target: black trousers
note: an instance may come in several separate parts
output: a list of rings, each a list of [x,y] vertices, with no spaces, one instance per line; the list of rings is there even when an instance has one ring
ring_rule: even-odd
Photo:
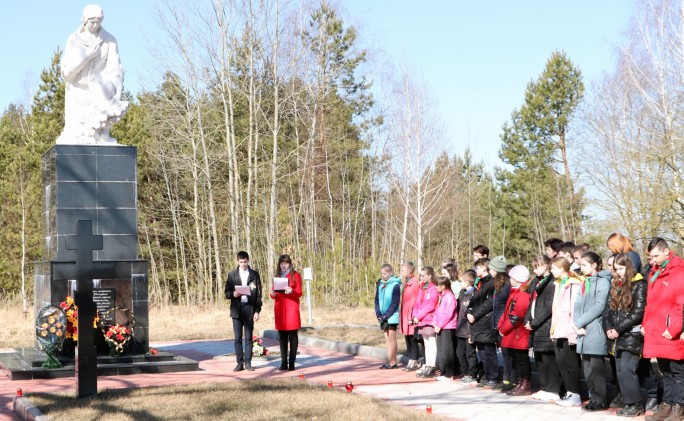
[[[456,358],[454,344],[455,329],[445,329],[436,335],[437,345],[437,364],[442,373],[442,376],[449,377],[456,375]]]
[[[487,343],[477,342],[475,343],[479,356],[479,358],[483,365],[485,376],[484,374],[484,379],[488,381],[498,381],[498,362],[496,350],[496,345],[493,343]]]
[[[240,308],[240,314],[238,318],[233,318],[234,344],[237,362],[238,365],[251,365],[252,355],[252,341],[254,322],[254,311],[253,306],[246,303],[241,303]],[[244,340],[246,349],[243,352],[243,329],[244,331]]]
[[[615,360],[616,368],[616,375],[620,390],[623,402],[630,405],[641,402],[641,398],[639,377],[637,372],[641,358],[639,356],[626,351],[617,351]]]
[[[554,349],[556,360],[564,386],[568,392],[579,394],[580,392],[580,360],[579,356],[576,352],[576,345],[571,345],[566,338],[555,339]]]
[[[591,355],[583,354],[581,358],[583,367],[585,380],[587,384],[592,401],[603,403],[607,403],[606,373],[605,370],[604,356],[600,355]],[[623,393],[623,400],[624,398],[624,390]]]
[[[663,375],[663,402],[674,404],[684,405],[684,360],[673,360],[662,358],[658,358],[658,365]]]
[[[298,330],[291,330],[287,331],[283,330],[279,330],[279,342],[281,354],[281,363],[283,367],[289,364],[289,368],[294,368],[298,346]],[[289,346],[289,360],[288,357],[288,344]]]
[[[509,381],[512,383],[516,383],[517,379],[524,377],[517,373],[516,365],[513,354],[513,349],[501,347],[503,367],[503,381]]]
[[[517,379],[531,379],[531,365],[529,357],[529,350],[527,349],[524,350],[518,349],[507,348],[512,360],[513,364],[515,365],[515,369],[514,373],[516,373]],[[511,378],[511,381],[515,381],[516,379]]]
[[[561,378],[554,351],[535,351],[534,353],[537,370],[539,375],[540,389],[544,391],[560,395],[561,389]]]
[[[650,359],[645,358],[641,358],[639,365],[638,372],[640,383],[646,390],[649,398],[655,398],[662,402],[663,390],[662,381],[657,377],[653,369]]]
[[[475,345],[468,342],[468,338],[457,337],[456,340],[457,343],[456,352],[462,374],[475,378],[477,374],[478,366],[477,352]]]
[[[415,340],[413,335],[404,335],[406,346],[407,352],[409,359],[417,361],[420,356],[420,351],[418,342]]]

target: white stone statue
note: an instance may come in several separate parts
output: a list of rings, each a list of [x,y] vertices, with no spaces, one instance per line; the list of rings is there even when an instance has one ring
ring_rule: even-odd
[[[98,5],[88,5],[83,9],[82,24],[67,40],[61,63],[62,76],[66,84],[65,105],[65,127],[56,144],[100,144],[117,145],[116,139],[112,138],[109,133],[112,126],[123,117],[128,106],[128,101],[121,101],[123,82],[123,71],[120,61],[117,42],[113,36],[102,28],[101,24],[104,18],[103,9]]]

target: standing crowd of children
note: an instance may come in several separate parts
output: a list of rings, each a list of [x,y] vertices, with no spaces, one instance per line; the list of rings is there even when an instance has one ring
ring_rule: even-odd
[[[601,411],[613,406],[621,416],[634,417],[654,410],[645,420],[684,421],[684,263],[662,238],[656,237],[648,245],[648,264],[644,265],[627,237],[614,232],[608,239],[607,246],[611,253],[605,261],[586,244],[575,244],[552,238],[545,242],[546,253],[532,260],[532,275],[525,265],[509,265],[504,256],[489,258],[489,249],[481,245],[473,249],[474,267],[460,273],[453,259],[444,260],[439,276],[431,266],[421,267],[417,274],[413,262],[404,262],[397,277],[391,265],[383,264],[376,291],[375,312],[386,339],[388,361],[380,369],[397,369],[397,330],[405,338],[408,361],[401,369],[415,372],[418,377],[474,384],[485,389],[496,389],[510,396],[525,396],[566,406],[581,406],[584,411]],[[539,376],[539,391],[532,392],[530,350]],[[583,403],[581,377],[585,382],[589,401]],[[503,369],[500,375],[498,348],[502,355]],[[611,388],[606,385],[609,378],[616,380]]]

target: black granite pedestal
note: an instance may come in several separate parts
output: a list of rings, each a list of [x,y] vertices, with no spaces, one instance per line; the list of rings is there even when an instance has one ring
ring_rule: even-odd
[[[102,250],[93,251],[94,290],[107,289],[111,295],[111,305],[130,310],[135,318],[134,342],[129,345],[127,353],[145,353],[149,350],[148,317],[148,262],[138,259],[137,215],[137,151],[135,147],[119,146],[56,145],[45,153],[42,160],[43,188],[43,226],[45,237],[43,252],[43,261],[35,264],[34,281],[35,313],[48,304],[57,305],[74,291],[77,274],[75,270],[76,251],[67,247],[67,237],[76,234],[78,220],[92,220],[93,234],[102,236]]]

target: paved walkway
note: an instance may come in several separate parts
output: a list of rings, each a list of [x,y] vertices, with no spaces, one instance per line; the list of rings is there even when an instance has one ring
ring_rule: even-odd
[[[97,378],[99,389],[109,389],[231,381],[245,379],[258,379],[291,377],[303,372],[307,381],[325,384],[331,379],[336,387],[343,388],[348,380],[354,383],[354,392],[376,397],[423,411],[427,403],[431,405],[435,414],[441,414],[454,419],[471,420],[493,420],[500,416],[507,421],[552,419],[558,416],[562,419],[603,420],[625,420],[615,414],[615,410],[593,413],[583,413],[579,407],[565,409],[554,404],[535,401],[528,397],[509,397],[497,391],[489,391],[456,382],[438,382],[432,379],[417,379],[414,373],[407,373],[400,370],[379,370],[380,361],[300,345],[296,372],[282,372],[278,370],[280,359],[266,360],[256,358],[253,363],[257,371],[233,373],[236,358],[232,355],[233,349],[232,340],[219,341],[155,342],[151,346],[191,358],[200,362],[200,371],[162,374],[146,374],[112,377],[106,376]],[[75,390],[76,380],[72,378],[45,380],[11,381],[3,375],[0,379],[0,420],[18,420],[12,412],[12,399],[18,387],[27,392],[51,392]],[[265,345],[277,350],[277,342],[265,339]]]

